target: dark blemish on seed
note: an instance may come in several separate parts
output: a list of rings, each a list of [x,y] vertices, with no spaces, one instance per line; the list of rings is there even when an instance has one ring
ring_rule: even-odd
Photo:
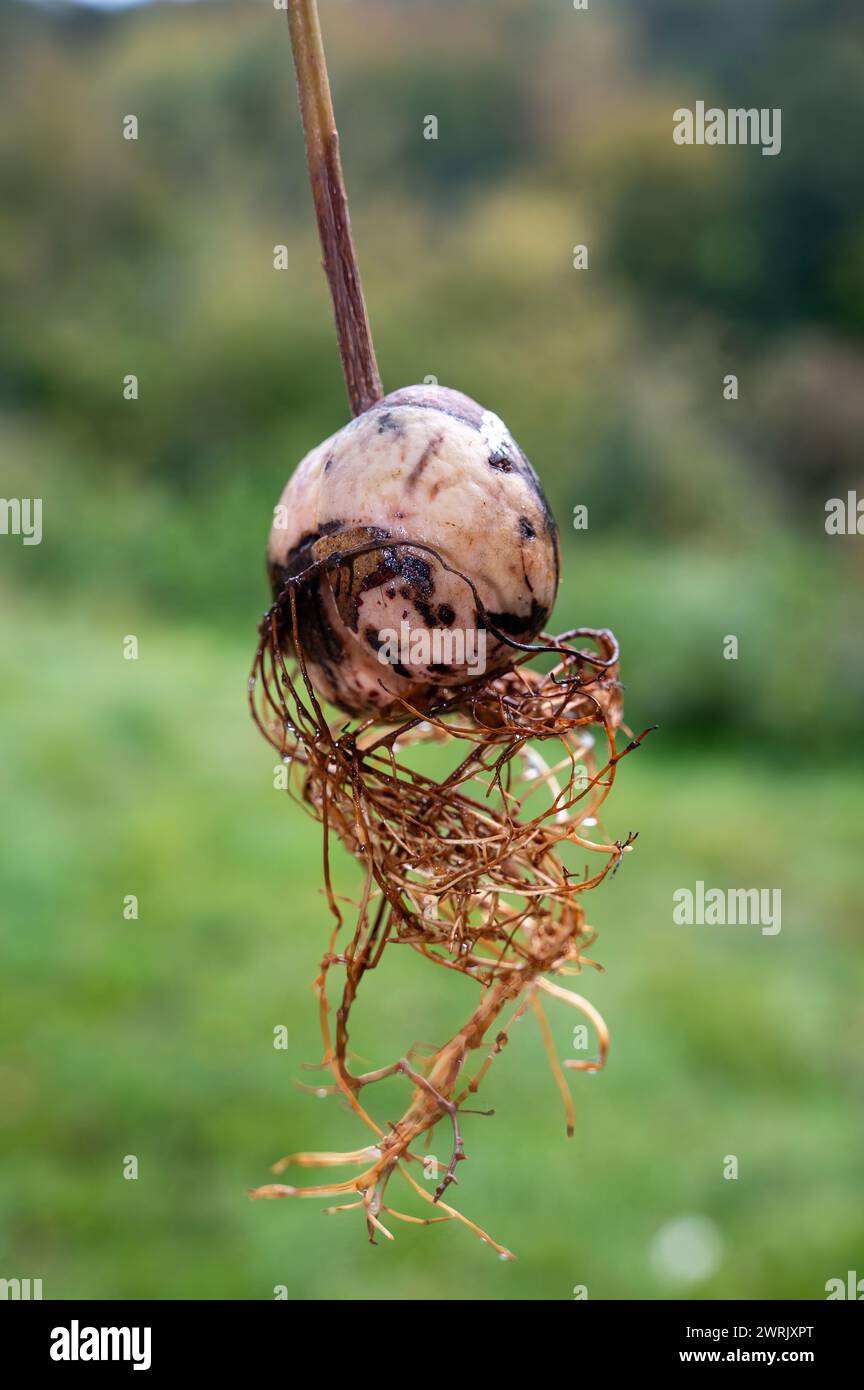
[[[431,605],[423,600],[417,599],[415,602],[415,608],[420,614],[427,628],[433,629],[435,626],[435,616]]]
[[[342,642],[334,631],[324,610],[319,576],[315,575],[296,586],[295,595],[298,629],[303,635],[304,651],[309,662],[320,666],[333,684],[338,683],[334,667],[343,661],[345,655]],[[293,647],[293,623],[289,598],[282,596],[289,579],[306,567],[307,560],[295,560],[296,567],[293,571],[287,566],[271,562],[268,569],[274,599],[281,599],[279,617],[279,643],[285,650]]]
[[[522,542],[529,541],[536,539],[536,533],[532,524],[526,517],[520,516],[518,525]],[[526,561],[526,553],[524,544],[520,544],[519,557],[521,564],[523,580],[532,597],[534,593],[533,585],[529,576]]]
[[[323,540],[314,548],[315,559],[330,559],[334,566],[329,572],[329,581],[341,619],[351,631],[357,632],[363,592],[393,579],[398,570],[393,547],[384,546],[381,552],[375,551],[363,552],[343,558],[343,553],[370,541],[380,542],[388,538],[387,531],[370,527],[345,529],[342,524],[337,535]]]
[[[431,576],[431,567],[428,562],[409,552],[403,557],[401,569],[402,576],[411,588],[419,592],[422,596],[427,597],[432,594],[434,587]]]
[[[488,616],[491,623],[499,630],[509,636],[518,638],[527,632],[539,631],[545,623],[548,616],[548,609],[537,603],[536,598],[532,603],[530,612],[526,615],[521,615],[505,612],[489,612]]]
[[[512,471],[513,463],[508,451],[503,447],[495,450],[489,456],[487,461],[492,468],[507,474]]]
[[[408,610],[404,609],[402,613],[402,619],[405,620],[408,618]]]
[[[441,675],[448,675],[455,669],[449,664],[442,664],[430,664],[427,668],[430,672]]]
[[[368,644],[378,653],[384,645],[384,641],[381,637],[379,632],[376,628],[368,627],[364,631],[364,637]]]
[[[312,562],[311,548],[320,537],[320,531],[304,533],[295,545],[288,550],[283,563],[276,565],[271,561],[271,568],[283,569],[286,571],[286,577],[298,573]]]
[[[429,440],[416,463],[406,478],[406,487],[413,490],[428,464],[437,452],[443,440],[443,433],[439,433]]]
[[[398,436],[404,433],[403,425],[394,418],[390,411],[386,411],[378,416],[378,435],[382,434],[386,432],[390,432]]]
[[[388,546],[381,551],[381,558],[372,570],[363,576],[360,586],[360,593],[368,590],[382,586],[399,573],[399,563],[395,551],[392,547]]]
[[[394,663],[392,667],[393,671],[399,676],[410,681],[411,677],[410,672],[400,663]]]
[[[343,620],[352,631],[357,632],[359,627],[359,611],[363,601],[363,595],[372,590],[382,589],[389,598],[395,597],[398,580],[405,581],[398,587],[402,597],[429,607],[427,601],[434,591],[431,567],[424,559],[410,552],[405,553],[391,545],[384,545],[376,562],[357,575],[356,571],[365,561],[363,556],[347,561],[338,571],[340,583],[343,569],[349,577],[349,584],[344,600],[340,590],[337,594],[337,605]],[[434,618],[430,618],[429,626],[434,626]],[[372,555],[365,562],[369,566]]]
[[[438,609],[438,619],[442,626],[446,627],[450,627],[455,619],[455,611],[447,604],[441,604]]]
[[[344,523],[337,519],[323,524],[318,530],[304,533],[293,546],[289,549],[280,567],[286,572],[286,577],[292,577],[299,573],[313,561],[312,548],[318,540],[340,529]]]
[[[330,456],[325,463],[324,468],[325,473],[329,470],[334,463],[336,459],[332,456]]]
[[[554,587],[556,592],[560,578],[560,561],[558,531],[557,526],[537,475],[528,461],[523,454],[524,466],[520,471],[531,490],[542,512],[545,530],[552,547],[555,572],[555,583]]]

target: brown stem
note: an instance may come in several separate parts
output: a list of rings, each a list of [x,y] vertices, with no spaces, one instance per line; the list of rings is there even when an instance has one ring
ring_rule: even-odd
[[[288,17],[309,170],[325,270],[330,287],[344,376],[352,414],[359,415],[383,396],[353,240],[339,152],[339,141],[334,116],[316,0],[288,0]]]

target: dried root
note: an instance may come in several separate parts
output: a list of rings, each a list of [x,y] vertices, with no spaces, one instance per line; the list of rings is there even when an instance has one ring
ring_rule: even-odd
[[[617,869],[637,837],[609,841],[599,816],[622,758],[640,745],[648,730],[618,747],[621,711],[617,642],[608,630],[577,629],[529,646],[512,642],[494,628],[473,588],[479,621],[513,647],[513,669],[486,682],[446,692],[432,709],[406,709],[398,722],[327,720],[307,675],[297,609],[305,585],[325,568],[351,568],[354,552],[332,553],[289,581],[263,621],[250,680],[250,706],[260,730],[290,768],[288,789],[323,827],[323,882],[335,924],[316,984],[326,1069],[353,1111],[377,1136],[369,1146],[345,1153],[294,1153],[274,1166],[277,1175],[290,1166],[310,1168],[360,1167],[353,1178],[303,1187],[273,1184],[253,1190],[252,1197],[346,1197],[328,1211],[361,1210],[372,1242],[378,1234],[393,1239],[384,1217],[423,1224],[458,1219],[506,1259],[512,1253],[443,1200],[465,1158],[458,1114],[506,1043],[512,1023],[530,1007],[538,1020],[572,1134],[575,1116],[563,1069],[598,1070],[605,1062],[608,1040],[604,1023],[589,1001],[547,977],[579,973],[595,935],[587,925],[581,896]],[[477,1007],[460,1030],[422,1062],[407,1056],[379,1069],[356,1074],[349,1066],[349,1018],[365,975],[379,965],[387,946],[407,945],[441,968],[470,977],[480,989]],[[540,996],[568,1003],[592,1024],[598,1039],[597,1060],[558,1062]],[[366,870],[352,934],[331,883],[329,842],[333,833]],[[410,1165],[424,1162],[413,1146],[444,1119],[452,1130],[452,1156],[433,1195],[415,1180]],[[413,1092],[402,1118],[385,1132],[365,1107],[365,1088],[391,1075],[403,1075]],[[432,740],[463,752],[452,772],[439,782],[410,766],[411,746]],[[416,1218],[383,1202],[394,1172],[435,1209],[435,1216]],[[568,843],[599,857],[599,866],[577,876],[566,868],[561,851]],[[344,974],[333,1026],[327,988],[334,966]],[[485,1043],[486,1055],[472,1079],[460,1086],[464,1065]],[[543,673],[527,663],[543,653],[550,668]],[[589,639],[593,651],[571,645]]]

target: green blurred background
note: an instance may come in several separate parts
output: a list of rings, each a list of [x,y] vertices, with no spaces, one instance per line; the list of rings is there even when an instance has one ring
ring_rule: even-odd
[[[583,981],[613,1034],[607,1071],[572,1078],[579,1123],[570,1142],[533,1020],[521,1022],[480,1096],[495,1118],[468,1118],[457,1204],[520,1256],[504,1264],[460,1226],[397,1227],[395,1244],[370,1248],[356,1214],[324,1217],[317,1202],[248,1203],[245,1193],[285,1151],[365,1142],[341,1103],[301,1093],[293,1083],[320,1054],[312,982],[328,931],[317,828],[271,784],[273,757],[246,717],[246,677],[266,592],[262,555],[272,507],[295,461],[347,418],[306,178],[284,14],[262,1],[96,11],[10,3],[2,13],[2,494],[43,498],[43,544],[2,536],[3,1020],[0,1059],[0,1277],[42,1278],[45,1297],[270,1298],[279,1284],[295,1299],[568,1299],[583,1284],[591,1297],[823,1298],[826,1279],[864,1270],[861,887],[862,539],[825,535],[825,501],[859,485],[864,396],[864,218],[860,174],[864,71],[860,8],[843,0],[632,0],[575,13],[568,0],[321,0],[356,238],[386,388],[436,375],[502,413],[540,472],[562,528],[566,572],[554,625],[610,625],[621,639],[629,723],[662,727],[621,769],[606,823],[614,835],[639,828],[638,850],[588,904],[606,974]],[[414,1040],[441,1041],[471,1007],[468,986],[394,951],[358,1005],[352,1041],[373,1066],[393,1060]],[[701,99],[720,106],[783,107],[783,153],[674,146],[671,111]],[[672,925],[672,891],[696,882],[782,889],[783,932]],[[663,1257],[687,1218],[703,1223],[703,1263]],[[397,1117],[407,1088],[395,1080],[374,1099],[378,1117]],[[573,1014],[550,1010],[559,1054],[572,1055]],[[123,401],[125,374],[140,377],[140,400]],[[588,244],[589,271],[571,268],[575,244]],[[588,531],[569,526],[575,504],[589,507]],[[140,660],[122,659],[124,635],[138,635]],[[120,136],[127,113],[141,122],[137,143]],[[123,920],[123,897],[139,895],[139,920]],[[438,142],[422,139],[425,115],[439,116]],[[722,399],[728,372],[739,376],[740,399]],[[739,637],[739,660],[722,659],[726,635]],[[140,1160],[137,1182],[121,1175],[126,1154]],[[272,269],[277,243],[288,245],[288,270]],[[739,1157],[739,1180],[722,1179],[728,1154]],[[356,886],[355,867],[339,861],[340,884]]]

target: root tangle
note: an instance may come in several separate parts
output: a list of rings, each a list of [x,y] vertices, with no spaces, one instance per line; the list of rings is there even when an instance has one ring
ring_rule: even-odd
[[[516,643],[494,628],[469,578],[480,624],[513,647],[513,666],[503,674],[458,690],[445,690],[430,709],[405,708],[400,720],[385,724],[373,718],[327,720],[307,675],[297,609],[306,585],[329,569],[349,583],[352,560],[369,545],[325,556],[289,580],[262,622],[249,685],[250,706],[258,727],[288,767],[289,791],[322,826],[324,885],[334,925],[316,984],[326,1067],[338,1092],[375,1136],[371,1143],[352,1152],[296,1152],[273,1166],[277,1176],[287,1168],[359,1167],[355,1177],[303,1187],[272,1184],[252,1190],[253,1198],[301,1197],[346,1198],[328,1211],[362,1210],[370,1239],[393,1238],[384,1218],[423,1224],[452,1219],[465,1224],[506,1259],[512,1253],[444,1200],[466,1156],[458,1117],[506,1042],[514,1020],[530,1009],[538,1020],[571,1134],[575,1120],[564,1069],[599,1070],[609,1045],[604,1023],[589,1001],[555,980],[596,964],[585,955],[594,939],[582,903],[583,895],[617,869],[637,837],[609,841],[599,818],[622,758],[639,746],[648,729],[619,748],[622,713],[616,640],[608,630],[577,629],[528,645]],[[406,1056],[378,1069],[357,1074],[349,1065],[349,1020],[365,975],[379,967],[387,947],[404,944],[446,971],[456,971],[477,983],[480,999],[465,1024],[427,1059]],[[591,1024],[599,1040],[596,1060],[558,1063],[542,997],[571,1005]],[[365,871],[354,927],[347,927],[330,878],[330,838],[334,834]],[[423,1160],[414,1147],[441,1120],[452,1130],[452,1155],[434,1193],[419,1185],[410,1168]],[[366,1109],[366,1088],[394,1074],[404,1077],[412,1092],[402,1118],[385,1132]],[[438,781],[409,764],[412,746],[435,742],[461,754],[450,774]],[[435,1210],[424,1219],[384,1204],[395,1172]],[[596,859],[597,868],[573,875],[561,858],[568,843]],[[327,991],[336,968],[343,974],[334,1021]],[[470,1081],[462,1076],[470,1055],[485,1047],[485,1055]]]

